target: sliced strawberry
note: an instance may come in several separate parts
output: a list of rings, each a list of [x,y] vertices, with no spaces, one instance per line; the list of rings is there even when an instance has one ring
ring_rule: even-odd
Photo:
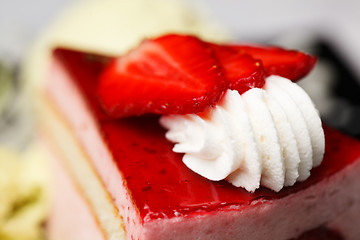
[[[235,45],[230,47],[239,52],[239,54],[249,54],[255,59],[261,60],[265,68],[267,75],[278,75],[289,79],[293,81],[296,81],[302,78],[308,74],[314,66],[316,62],[316,58],[305,53],[293,50],[288,50],[276,47],[263,47],[255,46]]]
[[[210,44],[210,46],[214,49],[216,56],[218,59],[228,83],[230,89],[237,90],[241,94],[252,88],[262,88],[265,82],[265,70],[260,60],[256,60],[249,55],[240,53],[235,49],[229,46]]]
[[[265,47],[238,45],[220,45],[204,42],[193,36],[168,35],[151,40],[144,41],[139,47],[122,57],[115,59],[105,70],[100,79],[98,90],[100,101],[108,114],[113,117],[140,115],[147,113],[166,114],[178,114],[197,113],[203,111],[208,107],[216,104],[226,88],[234,89],[242,93],[252,88],[259,88],[263,87],[266,75],[279,75],[295,81],[305,76],[314,66],[316,58],[301,52],[273,47]]]
[[[115,60],[106,68],[100,79],[98,90],[98,94],[101,102],[104,108],[111,116],[116,117],[135,115],[139,115],[147,113],[168,114],[179,114],[194,113],[202,111],[208,107],[216,104],[223,92],[226,86],[219,66],[212,50],[209,46],[200,40],[191,36],[167,35],[156,39],[144,41],[140,46],[126,55]]]

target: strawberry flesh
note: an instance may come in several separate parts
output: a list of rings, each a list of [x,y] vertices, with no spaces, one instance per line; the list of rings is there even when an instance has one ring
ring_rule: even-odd
[[[258,46],[236,45],[230,46],[240,54],[246,54],[250,55],[255,59],[261,60],[265,69],[267,76],[272,75],[278,75],[289,79],[293,81],[296,81],[306,76],[311,70],[314,66],[316,62],[316,58],[305,53],[293,50],[287,50],[282,48],[276,47],[262,47]]]
[[[124,56],[112,60],[100,77],[97,93],[101,104],[108,115],[113,118],[141,115],[149,113],[160,114],[178,114],[199,113],[216,104],[227,88],[236,90],[241,94],[252,88],[262,88],[265,82],[265,77],[271,75],[278,75],[296,81],[308,74],[316,62],[316,58],[301,52],[293,50],[288,50],[276,47],[266,47],[239,45],[221,45],[205,42],[193,36],[171,34],[145,41],[138,47]]]
[[[120,117],[147,114],[145,113],[167,114],[171,113],[182,114],[200,112],[210,106],[215,105],[223,93],[227,83],[224,79],[221,71],[212,49],[206,44],[197,38],[191,36],[167,35],[162,37],[151,40],[144,41],[139,47],[122,57],[113,60],[105,70],[100,78],[100,82],[98,88],[98,93],[102,106],[109,115],[113,117]]]
[[[210,44],[214,51],[219,61],[223,71],[228,83],[228,87],[233,90],[237,90],[241,94],[252,88],[262,88],[265,83],[265,70],[260,60],[256,60],[248,54],[244,54],[240,53],[235,49],[229,46]]]

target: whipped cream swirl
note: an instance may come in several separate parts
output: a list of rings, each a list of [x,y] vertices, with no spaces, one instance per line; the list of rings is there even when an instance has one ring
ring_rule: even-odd
[[[228,90],[217,106],[201,114],[173,115],[162,116],[160,120],[161,125],[168,129],[165,137],[170,141],[176,143],[173,152],[184,153],[183,161],[190,169],[208,179],[217,181],[225,179],[237,187],[242,187],[251,192],[255,191],[261,185],[278,192],[285,186],[291,186],[297,181],[305,181],[310,175],[310,170],[320,164],[323,158],[325,142],[321,121],[317,110],[309,97],[302,88],[289,80],[278,76],[271,76],[266,79],[266,83],[263,89],[253,88],[241,95],[237,91]]]

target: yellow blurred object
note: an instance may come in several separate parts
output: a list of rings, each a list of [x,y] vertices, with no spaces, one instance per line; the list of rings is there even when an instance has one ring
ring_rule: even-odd
[[[27,151],[21,154],[0,148],[0,240],[37,240],[44,239],[43,228],[48,208],[48,186],[46,186],[48,182],[48,167],[43,155],[38,146],[31,146]]]

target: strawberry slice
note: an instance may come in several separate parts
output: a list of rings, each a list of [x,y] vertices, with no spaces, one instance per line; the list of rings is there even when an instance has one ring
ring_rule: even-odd
[[[147,40],[134,50],[122,57],[115,59],[105,70],[100,78],[98,89],[98,96],[103,107],[108,114],[113,117],[119,117],[137,115],[141,115],[146,113],[167,114],[179,114],[194,113],[202,111],[210,106],[215,105],[224,91],[226,83],[212,49],[208,45],[197,38],[191,36],[171,35],[167,35],[151,40]]]
[[[139,47],[122,57],[114,59],[107,67],[101,76],[98,88],[99,99],[106,112],[113,117],[122,117],[149,113],[162,114],[177,114],[198,113],[217,103],[226,88],[237,90],[241,94],[252,88],[262,88],[264,84],[266,75],[279,75],[296,81],[308,74],[316,62],[316,58],[301,52],[274,47],[267,47],[236,45],[220,45],[204,42],[193,36],[171,35],[166,35],[155,39],[144,41]]]
[[[260,60],[256,60],[249,55],[241,53],[232,47],[223,45],[209,44],[213,49],[222,67],[225,76],[228,82],[228,86],[230,89],[237,90],[241,94],[252,88],[262,88],[265,83],[265,70]]]
[[[278,75],[289,79],[293,81],[296,81],[302,78],[308,74],[314,66],[316,62],[316,58],[305,53],[293,50],[288,50],[277,47],[262,47],[256,46],[236,45],[230,46],[240,54],[246,54],[250,55],[255,59],[261,60],[266,71],[266,75]]]

